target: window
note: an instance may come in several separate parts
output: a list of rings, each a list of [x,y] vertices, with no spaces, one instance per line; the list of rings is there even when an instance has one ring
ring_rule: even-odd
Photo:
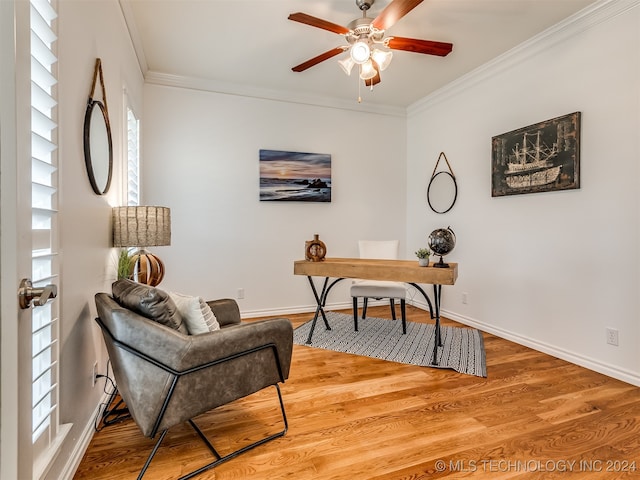
[[[127,205],[132,206],[140,205],[139,170],[139,121],[132,110],[127,105],[127,136],[128,140],[127,145],[127,174],[126,183],[127,187],[126,196]]]
[[[57,59],[55,51],[57,14],[52,0],[30,0],[31,102],[31,126],[32,268],[31,276],[34,286],[41,287],[51,283],[58,284],[59,262],[57,252],[57,180],[58,176],[57,137]],[[59,310],[58,301],[54,300],[41,307],[32,309],[32,433],[34,465],[34,478],[38,478],[44,474],[60,442],[71,426],[59,427],[58,408]]]

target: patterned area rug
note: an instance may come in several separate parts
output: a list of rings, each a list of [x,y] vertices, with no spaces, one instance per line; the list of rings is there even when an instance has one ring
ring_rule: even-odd
[[[443,346],[438,348],[438,365],[431,365],[434,342],[435,325],[411,322],[407,322],[407,335],[402,335],[402,323],[400,319],[396,321],[371,317],[359,321],[359,332],[354,331],[353,316],[335,312],[325,312],[332,330],[326,330],[321,317],[317,321],[310,346],[305,343],[311,327],[311,320],[294,330],[294,343],[296,344],[365,356],[401,363],[438,368],[448,368],[464,374],[486,377],[486,359],[482,334],[478,329],[441,326]]]

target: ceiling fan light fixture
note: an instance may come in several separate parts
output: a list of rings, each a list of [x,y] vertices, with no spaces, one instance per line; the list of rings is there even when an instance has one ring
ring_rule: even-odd
[[[293,67],[293,72],[302,72],[324,61],[348,51],[348,55],[338,63],[349,77],[354,66],[358,65],[358,80],[364,80],[365,85],[372,88],[381,82],[381,72],[389,67],[395,50],[401,50],[423,54],[444,57],[452,51],[453,45],[450,43],[401,37],[385,36],[386,32],[399,20],[420,4],[424,0],[385,0],[386,5],[375,18],[368,17],[367,12],[376,0],[354,0],[363,15],[344,26],[300,12],[290,14],[287,19],[343,36],[347,45],[336,47]]]
[[[363,40],[359,40],[352,45],[350,49],[350,56],[353,61],[357,64],[362,64],[368,61],[371,53],[369,45]]]
[[[363,80],[367,80],[371,79],[377,75],[377,71],[374,66],[372,61],[368,60],[360,66],[360,78]]]
[[[384,71],[388,67],[391,62],[393,56],[393,52],[389,51],[382,50],[374,48],[372,52],[372,59],[376,62],[379,67],[380,71]]]
[[[339,60],[338,63],[340,66],[348,76],[350,76],[352,69],[355,64],[355,63],[351,57],[350,56],[342,60]]]

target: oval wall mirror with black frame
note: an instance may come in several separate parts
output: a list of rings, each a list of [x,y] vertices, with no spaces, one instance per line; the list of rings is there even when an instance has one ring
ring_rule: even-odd
[[[97,57],[94,72],[93,81],[85,113],[83,138],[85,163],[90,183],[94,192],[99,195],[107,194],[111,182],[113,166],[113,150],[111,133],[101,61]],[[102,92],[102,102],[93,98],[96,84],[99,76]]]
[[[432,211],[439,214],[443,214],[451,210],[456,202],[458,190],[456,179],[454,174],[444,152],[441,152],[434,168],[427,190],[427,202]],[[439,162],[441,158],[444,158],[449,171],[443,170],[436,172]]]

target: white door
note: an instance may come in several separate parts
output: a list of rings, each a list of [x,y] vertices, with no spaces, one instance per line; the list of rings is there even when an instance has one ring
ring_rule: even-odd
[[[32,478],[29,428],[31,395],[29,377],[30,361],[28,357],[30,332],[30,312],[19,308],[17,292],[20,279],[30,275],[31,252],[30,247],[30,173],[17,160],[19,156],[24,157],[25,141],[19,142],[18,121],[24,122],[24,108],[17,99],[21,89],[18,73],[26,69],[11,61],[17,54],[14,38],[14,16],[19,15],[20,5],[13,2],[0,1],[0,45],[3,64],[0,73],[0,273],[0,306],[1,310],[0,353],[0,478],[13,479]]]
[[[34,289],[57,283],[56,228],[57,149],[55,92],[56,62],[54,50],[46,51],[55,44],[54,30],[46,31],[55,23],[55,11],[48,0],[0,0],[0,56],[2,63],[0,74],[0,354],[0,476],[3,480],[40,478],[46,468],[51,447],[59,438],[57,424],[57,299],[42,306],[21,309],[17,293],[23,280],[33,280]]]

